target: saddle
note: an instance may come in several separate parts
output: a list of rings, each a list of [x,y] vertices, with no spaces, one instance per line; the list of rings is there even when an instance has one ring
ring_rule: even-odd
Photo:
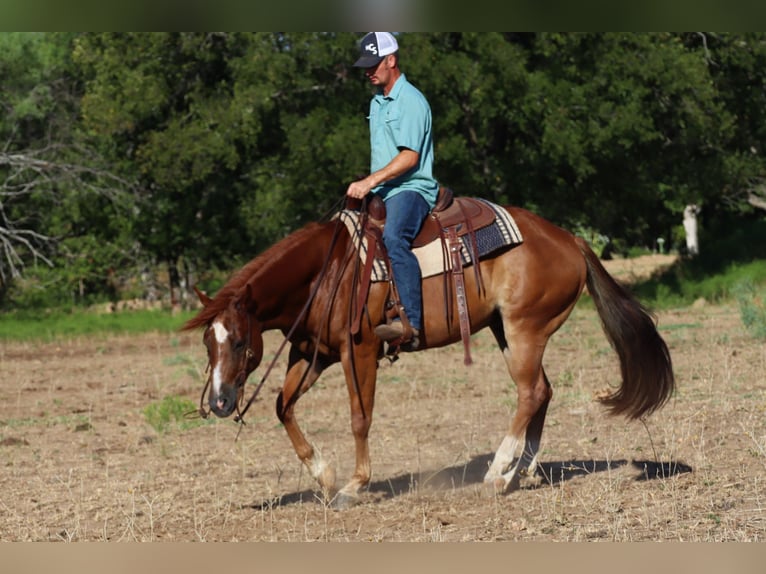
[[[437,239],[441,240],[443,253],[450,263],[450,272],[444,274],[445,312],[450,325],[454,319],[452,296],[456,299],[461,337],[464,347],[464,362],[467,366],[473,362],[470,353],[470,319],[468,314],[461,251],[465,242],[461,238],[465,237],[479,292],[483,289],[475,231],[492,224],[495,220],[495,213],[486,203],[472,198],[456,197],[449,188],[441,186],[435,206],[424,221],[420,231],[413,242],[413,247],[423,246]],[[351,331],[355,335],[360,331],[363,312],[370,286],[373,260],[377,257],[382,258],[390,270],[390,265],[382,239],[382,231],[386,215],[384,202],[378,195],[371,195],[366,203],[349,201],[346,206],[351,209],[362,209],[362,227],[368,246],[368,254],[363,271],[359,277],[360,284],[355,305]],[[386,318],[389,323],[396,315],[401,319],[404,332],[401,340],[390,342],[388,354],[396,355],[402,342],[412,337],[412,330],[398,296],[394,280],[386,308]],[[452,279],[451,285],[448,279],[449,275]]]

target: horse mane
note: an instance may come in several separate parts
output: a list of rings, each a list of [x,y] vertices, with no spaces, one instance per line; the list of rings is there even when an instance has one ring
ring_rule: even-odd
[[[241,289],[255,277],[259,270],[266,266],[271,261],[284,255],[285,251],[290,249],[297,244],[304,242],[309,235],[313,236],[321,225],[315,222],[311,222],[271,246],[265,251],[251,260],[238,271],[234,273],[223,287],[218,291],[209,304],[203,307],[196,316],[190,319],[181,327],[182,332],[208,326],[216,316],[227,308],[233,298],[238,294]]]

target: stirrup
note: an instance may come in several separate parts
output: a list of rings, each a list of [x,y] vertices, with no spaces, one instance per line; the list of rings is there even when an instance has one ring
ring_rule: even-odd
[[[403,321],[397,320],[389,323],[382,324],[375,327],[374,331],[376,335],[384,341],[393,344],[401,344],[410,342],[418,339],[420,332]]]
[[[398,295],[395,300],[388,299],[387,306],[385,311],[386,323],[378,325],[374,329],[374,333],[380,338],[388,344],[387,355],[395,355],[400,351],[414,351],[418,349],[420,345],[420,331],[412,327],[407,316],[404,306],[398,300]],[[394,281],[391,282],[395,293],[396,291]]]

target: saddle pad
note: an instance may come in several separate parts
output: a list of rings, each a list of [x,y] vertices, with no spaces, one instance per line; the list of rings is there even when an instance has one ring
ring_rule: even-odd
[[[492,208],[495,214],[495,222],[490,225],[475,231],[475,235],[478,254],[480,258],[487,255],[503,247],[521,243],[523,238],[514,220],[507,210],[488,201],[479,199]],[[438,238],[424,246],[412,249],[420,264],[422,278],[425,278],[451,270],[452,264],[448,253],[444,251],[441,240]],[[342,210],[336,216],[344,223],[354,242],[354,246],[358,249],[363,264],[366,260],[367,254],[367,242],[365,238],[360,249],[359,242],[362,235],[359,223],[359,213],[351,210]],[[385,263],[377,257],[373,264],[371,282],[389,281]],[[462,244],[461,255],[464,267],[472,264],[469,235],[465,235],[460,238]]]

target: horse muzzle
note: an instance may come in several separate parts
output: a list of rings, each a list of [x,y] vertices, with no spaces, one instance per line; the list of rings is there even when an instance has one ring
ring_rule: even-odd
[[[220,418],[225,418],[231,415],[235,410],[239,401],[239,395],[238,388],[232,385],[223,384],[220,391],[217,395],[211,390],[208,401],[211,411]]]

